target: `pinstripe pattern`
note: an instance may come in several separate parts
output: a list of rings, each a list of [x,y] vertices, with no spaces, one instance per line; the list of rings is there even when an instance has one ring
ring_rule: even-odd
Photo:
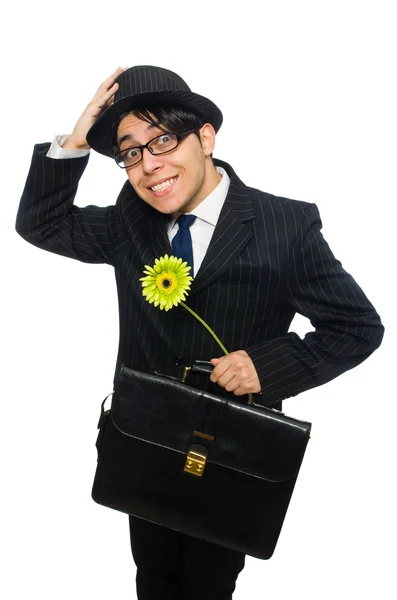
[[[207,252],[188,297],[188,304],[212,326],[229,351],[245,349],[251,357],[260,377],[264,403],[271,405],[282,399],[323,384],[365,360],[381,344],[383,327],[374,308],[355,281],[335,258],[321,233],[321,222],[317,205],[273,196],[245,186],[226,162],[214,161],[226,170],[231,178],[230,188]],[[124,185],[115,204],[104,208],[92,206],[81,208],[72,205],[78,184],[89,157],[54,160],[45,156],[50,144],[35,145],[32,163],[18,211],[16,229],[27,241],[46,250],[89,263],[106,263],[114,267],[119,299],[120,337],[115,377],[122,362],[138,368],[176,374],[175,357],[181,357],[186,361],[220,356],[219,348],[205,329],[183,309],[178,307],[166,313],[148,304],[141,294],[140,278],[144,264],[153,264],[155,257],[172,253],[167,234],[165,218],[139,199],[128,181]],[[296,312],[308,317],[315,328],[303,338],[287,331]],[[220,388],[205,380],[192,378],[191,384],[222,393]]]

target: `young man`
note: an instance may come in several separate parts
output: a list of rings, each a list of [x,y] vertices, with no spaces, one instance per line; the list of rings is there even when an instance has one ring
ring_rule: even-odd
[[[282,399],[323,384],[365,360],[380,345],[384,330],[377,313],[353,278],[343,270],[321,234],[321,222],[316,205],[277,197],[245,186],[228,164],[212,158],[216,134],[222,123],[222,112],[209,100],[192,92],[179,76],[162,68],[146,66],[117,71],[102,84],[76,124],[71,135],[48,144],[37,145],[18,212],[16,229],[26,240],[46,250],[89,263],[107,263],[115,268],[120,310],[120,340],[114,380],[123,362],[142,370],[179,375],[178,364],[211,359],[214,369],[209,379],[191,378],[192,385],[223,394],[260,393],[263,404],[280,408]],[[130,516],[131,546],[137,569],[137,588],[139,599],[230,600],[245,556]],[[140,281],[145,264],[153,264],[156,257],[174,254],[171,246],[180,234],[191,243],[190,254],[194,277],[188,304],[212,326],[231,354],[221,357],[216,343],[199,323],[177,308],[166,313],[143,300]],[[93,206],[78,208],[73,205],[78,183],[87,164],[90,147],[114,159],[129,177],[114,205],[103,208]],[[296,311],[309,318],[316,329],[302,339],[288,329]],[[183,235],[182,214],[192,216]],[[200,578],[195,574],[200,564]]]

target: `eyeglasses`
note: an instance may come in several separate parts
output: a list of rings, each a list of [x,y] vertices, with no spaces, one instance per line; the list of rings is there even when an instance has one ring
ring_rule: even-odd
[[[167,131],[152,139],[146,144],[132,147],[125,149],[117,153],[114,157],[116,162],[119,167],[125,169],[136,165],[143,160],[143,151],[146,147],[152,155],[159,155],[168,153],[175,149],[184,138],[193,133],[199,131],[199,129],[194,129],[181,133],[172,133]]]

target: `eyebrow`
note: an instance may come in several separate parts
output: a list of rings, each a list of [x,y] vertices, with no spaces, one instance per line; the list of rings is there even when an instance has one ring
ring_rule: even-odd
[[[134,139],[132,135],[130,134],[124,134],[118,141],[118,146],[120,147],[123,142],[128,140],[133,141]],[[145,131],[149,131],[152,129],[161,129],[159,122],[157,122],[149,124]]]

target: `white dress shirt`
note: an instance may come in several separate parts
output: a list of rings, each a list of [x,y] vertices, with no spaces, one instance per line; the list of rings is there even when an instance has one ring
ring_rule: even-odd
[[[227,195],[230,183],[230,178],[224,169],[220,167],[216,167],[217,171],[223,176],[217,187],[189,214],[196,216],[196,219],[190,228],[193,251],[194,275],[196,276],[202,263],[211,239],[223,205]],[[73,150],[63,149],[62,145],[65,141],[68,135],[63,135],[55,137],[47,153],[47,157],[56,159],[73,158],[89,155],[90,150]],[[175,218],[168,224],[168,236],[170,243],[178,230],[178,226]]]

